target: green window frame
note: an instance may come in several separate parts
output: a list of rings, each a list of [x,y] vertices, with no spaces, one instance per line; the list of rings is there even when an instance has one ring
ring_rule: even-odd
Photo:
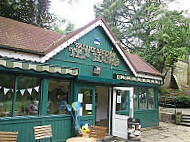
[[[41,94],[42,92],[41,89],[42,79],[38,76],[32,76],[23,74],[13,74],[2,72],[0,73],[2,74],[14,77],[13,78],[12,84],[12,88],[9,89],[12,91],[8,91],[6,95],[11,93],[12,98],[11,99],[11,106],[9,114],[1,116],[0,117],[1,118],[11,117],[20,116],[28,116],[33,115],[28,113],[28,108],[32,103],[36,103],[38,105],[38,109],[36,112],[36,116],[39,116],[41,112],[40,111],[41,106],[40,105],[42,96],[41,98]],[[35,94],[36,90],[38,90],[38,98],[34,98],[31,100],[27,100],[30,101],[26,108],[25,103],[21,103],[20,101],[23,101],[24,98],[31,99],[32,97],[31,95]],[[37,83],[36,85],[33,81],[36,79],[39,80],[39,84]],[[3,90],[7,87],[5,86],[3,87],[0,88],[2,93],[2,88],[4,89]],[[30,79],[27,81],[22,80],[24,79],[28,79],[26,78]],[[28,86],[30,82],[32,82],[31,86]],[[2,108],[1,109],[3,113],[3,106],[1,105]],[[4,80],[5,84],[7,80]],[[30,94],[28,98],[27,95],[29,94]],[[23,87],[22,85],[23,82]],[[3,79],[2,77],[1,79]],[[22,84],[19,84],[20,83]],[[38,100],[35,100],[36,99]]]
[[[156,89],[152,87],[134,87],[134,98],[133,96],[134,102],[134,109],[137,110],[152,110],[157,108],[156,104],[157,100],[156,95]],[[150,94],[150,90],[152,90],[152,92],[151,92],[152,94]],[[152,101],[152,104],[149,103]],[[141,100],[139,99],[144,98]],[[151,95],[151,99],[150,97]],[[142,105],[141,103],[142,101]]]

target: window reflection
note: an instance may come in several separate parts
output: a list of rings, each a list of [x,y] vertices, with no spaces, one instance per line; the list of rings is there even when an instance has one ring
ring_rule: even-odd
[[[14,76],[13,76],[9,74],[1,73],[0,76],[0,117],[7,117],[11,116],[12,108],[13,91],[13,88]]]
[[[128,99],[129,95],[128,93],[128,96],[126,91],[118,90],[116,90],[116,114],[124,115],[128,115],[129,110],[128,106],[129,108],[129,103],[130,103]]]
[[[150,88],[148,90],[149,100],[148,98],[149,102],[148,100],[149,104],[149,109],[154,109],[155,108],[154,95],[154,89]]]
[[[140,105],[140,109],[147,109],[147,99],[146,88],[140,88],[139,91],[139,99]]]
[[[23,116],[26,115],[38,115],[39,113],[39,109],[38,109],[40,97],[40,78],[25,76],[19,76],[18,79],[17,93],[16,98],[16,102],[15,115]]]
[[[67,113],[67,111],[66,106],[68,102],[68,97],[70,92],[69,88],[70,90],[70,82],[69,82],[65,80],[58,80],[50,79],[49,82],[48,96],[47,113],[50,114],[63,114]]]
[[[92,115],[93,103],[93,90],[91,89],[79,89],[78,92],[82,97],[83,95],[81,103],[82,107],[82,108],[83,109],[79,110],[83,112],[79,112],[83,115]]]

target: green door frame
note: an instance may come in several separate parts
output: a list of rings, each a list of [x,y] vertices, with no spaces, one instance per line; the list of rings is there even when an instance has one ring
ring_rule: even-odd
[[[83,89],[92,89],[93,93],[93,94],[92,98],[93,96],[92,103],[92,111],[93,123],[94,126],[95,122],[95,86],[91,86],[78,84],[77,86],[76,84],[76,89],[77,87],[76,91],[77,93],[76,93],[74,98],[77,99],[74,101],[77,101],[78,100],[78,90],[82,88]],[[87,115],[87,117],[92,117],[89,115]],[[81,116],[84,117],[86,116]]]

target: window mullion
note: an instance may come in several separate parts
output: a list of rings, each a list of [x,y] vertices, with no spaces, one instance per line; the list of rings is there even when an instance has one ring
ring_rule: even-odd
[[[13,118],[15,116],[15,112],[16,100],[16,96],[17,92],[16,89],[17,91],[18,81],[18,76],[15,76],[13,86],[13,95],[12,108],[12,114],[11,112]]]

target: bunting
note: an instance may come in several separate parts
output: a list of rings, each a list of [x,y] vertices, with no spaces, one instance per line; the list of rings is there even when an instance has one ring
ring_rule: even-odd
[[[36,87],[24,89],[18,89],[16,92],[20,91],[21,95],[23,96],[26,90],[28,91],[31,96],[31,94],[33,89],[37,91],[36,92],[40,93],[39,92],[39,86],[36,86]],[[8,88],[0,86],[0,90],[2,88],[5,96],[9,91],[15,92],[13,90],[13,89]]]
[[[20,92],[22,96],[24,95],[25,91],[25,89],[21,89]]]
[[[8,88],[4,88],[4,95],[6,95],[9,90],[12,90]]]

